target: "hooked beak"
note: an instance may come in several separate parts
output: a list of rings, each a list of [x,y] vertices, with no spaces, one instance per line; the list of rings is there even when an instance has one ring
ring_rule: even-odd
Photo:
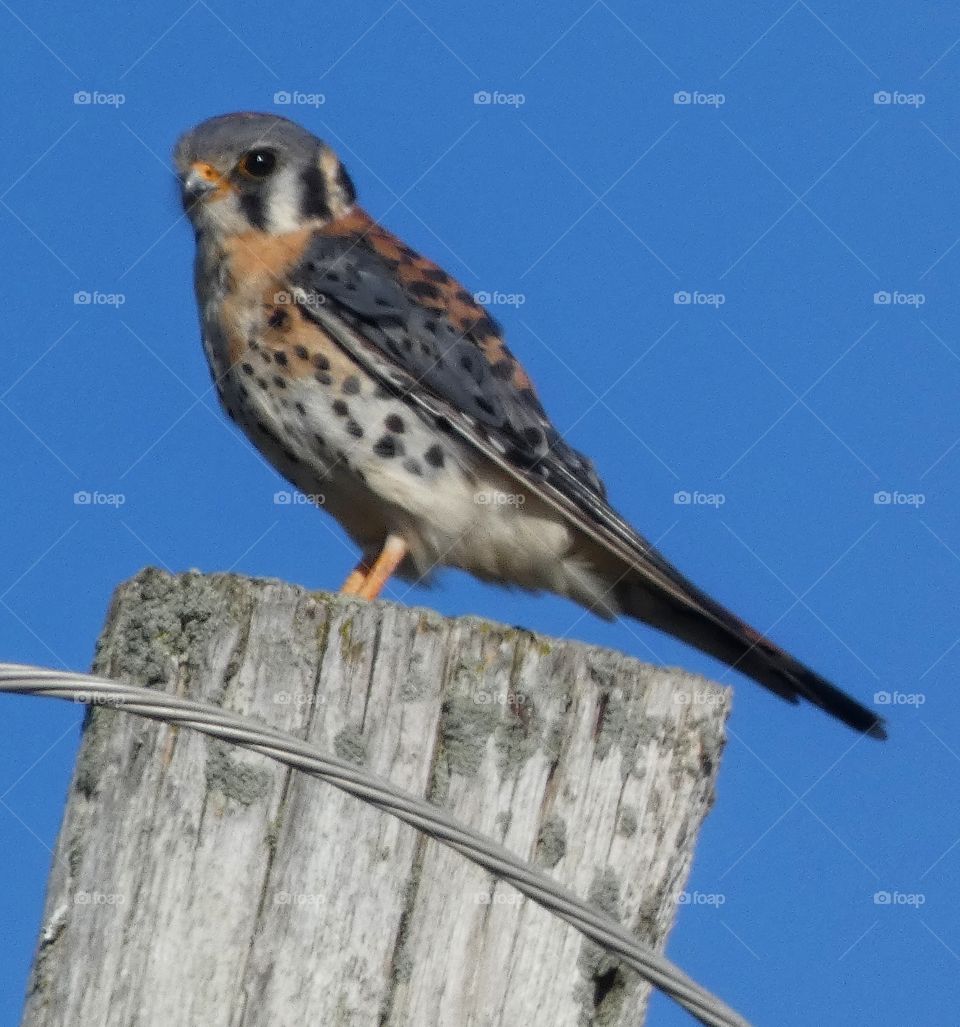
[[[222,176],[212,165],[204,162],[195,162],[190,168],[186,175],[181,177],[181,189],[184,206],[189,209],[196,203],[207,198],[214,199],[221,199],[230,187],[229,181]]]

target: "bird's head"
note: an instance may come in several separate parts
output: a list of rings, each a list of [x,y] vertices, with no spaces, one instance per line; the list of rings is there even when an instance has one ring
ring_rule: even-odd
[[[355,194],[351,180],[334,152],[323,142],[297,124],[279,116],[254,113],[235,113],[207,119],[183,135],[175,146],[174,157],[184,208],[199,235],[217,238],[252,230],[278,234],[294,231],[309,224],[323,224],[346,214],[354,204]]]

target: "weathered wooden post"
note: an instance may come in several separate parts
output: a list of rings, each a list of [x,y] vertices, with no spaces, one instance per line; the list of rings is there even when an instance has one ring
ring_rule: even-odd
[[[301,1025],[624,1025],[641,1023],[647,987],[569,927],[448,849],[338,790],[203,736],[99,707],[89,717],[57,846],[23,1022],[25,1026],[241,1027]],[[696,832],[711,803],[729,693],[693,675],[646,666],[617,653],[550,639],[472,618],[447,620],[430,611],[316,595],[281,582],[147,571],[118,588],[98,650],[96,673],[220,704],[336,751],[495,837],[610,913],[650,944],[663,945],[687,876]]]

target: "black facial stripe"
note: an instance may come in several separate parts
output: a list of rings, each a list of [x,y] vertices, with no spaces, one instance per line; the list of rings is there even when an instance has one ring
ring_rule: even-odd
[[[265,207],[260,189],[241,190],[240,199],[240,206],[249,223],[258,230],[265,230],[267,226]]]
[[[331,215],[328,200],[326,185],[323,175],[319,168],[315,166],[310,166],[302,171],[300,176],[303,187],[302,204],[302,212],[305,217],[316,217],[329,219]]]
[[[352,205],[356,198],[356,191],[353,182],[342,164],[339,163],[336,176],[337,184],[343,193],[346,203]]]

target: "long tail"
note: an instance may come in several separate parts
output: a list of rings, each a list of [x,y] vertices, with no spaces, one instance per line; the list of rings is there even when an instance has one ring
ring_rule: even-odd
[[[615,594],[622,612],[682,640],[713,656],[754,680],[793,705],[805,699],[856,730],[879,740],[887,737],[882,718],[771,642],[687,581],[671,566],[673,584],[684,598],[651,587],[650,579],[641,572],[626,577],[616,587]]]

